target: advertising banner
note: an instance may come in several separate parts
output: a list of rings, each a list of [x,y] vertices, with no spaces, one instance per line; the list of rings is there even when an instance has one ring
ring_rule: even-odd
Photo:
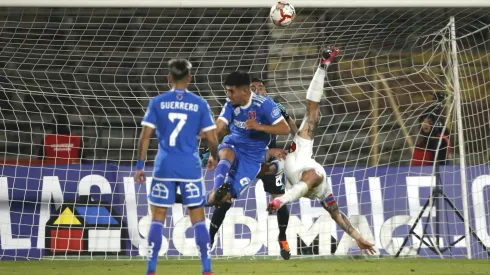
[[[148,184],[141,185],[133,183],[134,168],[109,164],[89,165],[76,165],[35,167],[3,166],[0,175],[0,259],[36,259],[44,257],[64,256],[103,255],[142,257],[147,253],[146,239],[151,219],[146,198]],[[436,183],[431,167],[325,167],[328,178],[341,209],[361,232],[363,236],[374,243],[381,254],[394,255],[427,201]],[[218,236],[217,246],[211,255],[234,256],[279,255],[277,218],[266,213],[266,207],[270,197],[264,192],[262,181],[257,181],[237,200],[229,211]],[[292,254],[342,255],[357,254],[356,244],[331,219],[328,213],[317,202],[303,198],[289,206],[291,216],[287,232]],[[455,212],[446,201],[435,204],[429,221],[429,211],[424,212],[414,232],[421,236],[425,228],[425,239],[435,242],[435,233],[438,229],[440,246],[444,247],[465,235],[464,222],[457,216],[456,211],[463,214],[463,202],[459,166],[442,166],[439,181],[446,196],[455,207]],[[474,166],[466,170],[470,225],[485,245],[490,246],[489,222],[490,218],[490,172],[488,166]],[[175,204],[168,212],[160,254],[170,256],[197,256],[192,227],[186,211],[180,204]],[[420,240],[411,236],[401,255],[437,256],[423,244],[419,252]],[[450,257],[464,257],[467,253],[464,239],[444,254]],[[472,236],[470,240],[473,257],[488,258],[487,254]],[[212,186],[213,172],[204,172],[208,191]],[[206,208],[208,220],[214,208]],[[439,227],[434,217],[437,208]],[[152,172],[147,172],[149,184]]]

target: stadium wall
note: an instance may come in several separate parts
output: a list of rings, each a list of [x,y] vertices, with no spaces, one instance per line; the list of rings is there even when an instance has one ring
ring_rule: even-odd
[[[64,166],[2,166],[3,174],[0,178],[0,260],[17,259],[36,259],[55,256],[112,255],[119,257],[137,257],[146,255],[146,234],[150,221],[146,196],[148,186],[133,183],[131,166],[99,165],[77,165]],[[379,167],[362,169],[351,167],[325,167],[334,191],[344,212],[349,216],[365,237],[374,241],[381,254],[393,256],[429,195],[434,180],[431,167]],[[276,237],[278,232],[276,218],[266,214],[267,199],[260,180],[243,194],[242,198],[236,201],[225,221],[219,247],[214,255],[239,256],[278,255]],[[299,203],[290,205],[291,217],[288,230],[288,238],[295,239],[298,235],[306,245],[310,245],[317,239],[319,255],[330,255],[330,235],[337,239],[338,247],[335,255],[347,255],[355,244],[338,228],[319,204],[302,198]],[[490,213],[490,205],[483,200],[490,195],[490,170],[488,166],[472,166],[467,169],[470,194],[469,207],[472,225],[486,245],[490,246],[489,224],[486,218]],[[181,205],[174,205],[171,210],[165,227],[164,238],[161,254],[168,256],[196,256],[197,252],[192,235],[191,224]],[[445,192],[458,208],[462,209],[459,179],[459,166],[441,167],[441,179]],[[443,245],[464,235],[464,225],[452,214],[442,218],[445,238],[440,240]],[[67,247],[71,245],[70,251],[58,247],[62,238],[58,236],[63,228],[69,230],[80,230],[80,240],[75,244],[61,244]],[[453,255],[466,255],[464,241],[452,250]],[[411,248],[404,251],[404,255],[416,255],[417,241],[412,239]],[[480,247],[472,240],[473,255],[483,257]],[[212,188],[212,173],[206,173],[206,188]],[[423,247],[420,255],[435,256],[431,251]],[[425,218],[417,229],[420,233],[427,222]],[[291,242],[292,252],[296,254],[296,242]],[[90,214],[88,208],[97,209]],[[211,209],[207,209],[208,218]]]

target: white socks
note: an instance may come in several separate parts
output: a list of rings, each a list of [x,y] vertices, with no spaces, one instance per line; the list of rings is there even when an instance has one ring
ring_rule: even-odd
[[[326,72],[325,69],[318,67],[320,68],[317,68],[316,72],[308,88],[306,98],[309,100],[316,102],[320,102],[321,98],[323,94],[323,90],[325,79]]]
[[[295,201],[307,194],[308,190],[308,187],[306,183],[302,181],[299,181],[298,183],[294,185],[292,189],[287,190],[284,195],[283,195],[278,198],[282,203],[282,205]]]

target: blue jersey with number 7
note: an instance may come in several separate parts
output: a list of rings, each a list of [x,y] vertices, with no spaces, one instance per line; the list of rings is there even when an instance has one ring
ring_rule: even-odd
[[[141,124],[155,129],[159,144],[159,149],[154,166],[153,178],[164,181],[188,182],[199,181],[202,179],[202,172],[198,150],[198,138],[200,131],[208,131],[216,128],[208,103],[200,97],[186,90],[171,90],[153,98],[150,102],[146,113]]]

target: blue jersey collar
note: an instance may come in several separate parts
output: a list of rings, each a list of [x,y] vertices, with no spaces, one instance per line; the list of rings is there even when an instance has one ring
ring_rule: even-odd
[[[171,89],[170,92],[177,92],[175,91],[182,92],[190,92],[186,89]]]
[[[241,109],[246,109],[250,107],[252,103],[252,98],[253,100],[254,93],[251,93],[250,99],[249,99],[248,103],[244,106],[240,106]]]

